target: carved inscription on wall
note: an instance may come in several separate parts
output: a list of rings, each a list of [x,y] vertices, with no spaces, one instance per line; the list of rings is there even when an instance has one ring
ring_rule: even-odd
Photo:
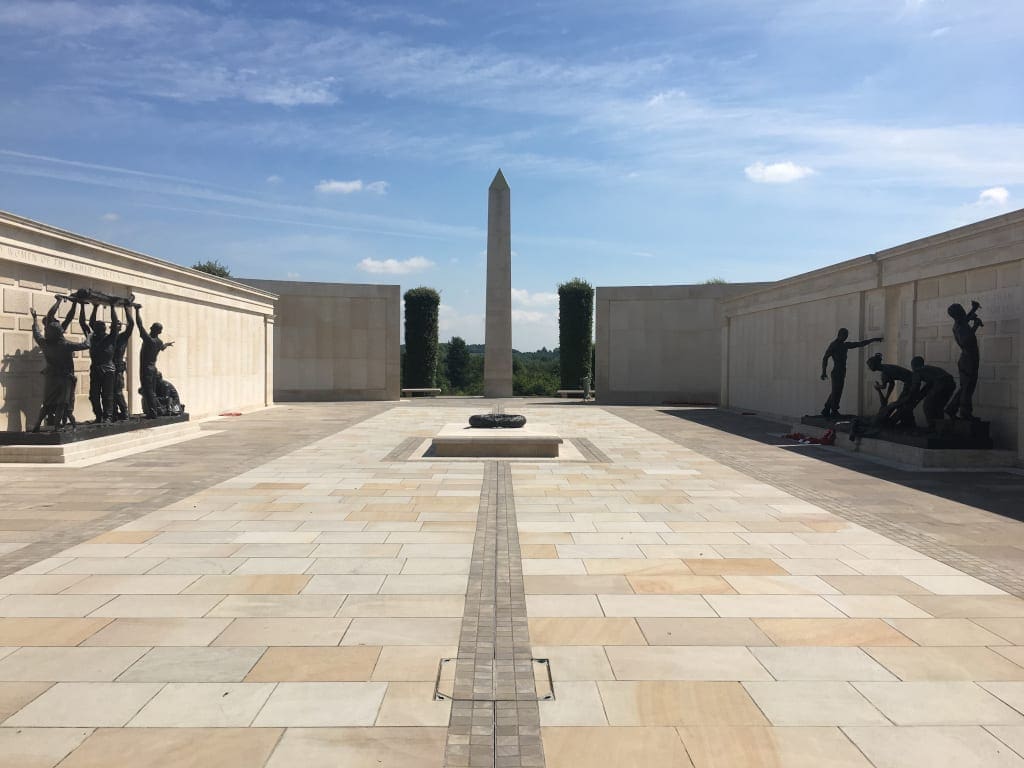
[[[947,313],[947,308],[951,303],[959,302],[969,311],[971,299],[977,299],[982,305],[979,315],[986,321],[996,321],[1020,318],[1022,314],[1021,302],[1024,295],[1021,287],[995,289],[961,297],[943,297],[921,301],[917,305],[917,323],[919,327],[928,325],[950,323],[952,322]]]

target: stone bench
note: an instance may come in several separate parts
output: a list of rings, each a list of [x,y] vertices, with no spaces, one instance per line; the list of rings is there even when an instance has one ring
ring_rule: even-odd
[[[440,388],[401,388],[401,396],[418,397],[416,396],[429,397],[434,397],[440,394]]]
[[[562,398],[577,397],[581,398],[584,397],[584,389],[557,389],[557,395]],[[593,389],[590,392],[590,396],[595,397],[596,393]]]

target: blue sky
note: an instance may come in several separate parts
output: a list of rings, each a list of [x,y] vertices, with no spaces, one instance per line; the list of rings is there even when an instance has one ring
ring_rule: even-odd
[[[184,264],[216,258],[244,277],[431,285],[442,291],[442,335],[483,341],[486,188],[499,165],[512,186],[514,345],[522,350],[557,344],[556,284],[578,275],[597,285],[690,283],[718,276],[733,282],[776,279],[1024,206],[1024,2],[1011,0],[545,0],[507,4],[446,0],[405,3],[320,2],[4,0],[0,7],[0,208]]]

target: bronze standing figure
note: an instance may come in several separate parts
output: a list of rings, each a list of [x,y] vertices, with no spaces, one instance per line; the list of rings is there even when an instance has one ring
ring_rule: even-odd
[[[967,311],[958,303],[950,305],[946,313],[954,320],[953,329],[953,336],[961,351],[958,361],[959,387],[946,407],[946,413],[952,418],[974,420],[973,411],[973,397],[978,381],[980,362],[980,352],[976,333],[978,328],[983,327],[983,322],[977,316],[977,311],[982,306],[976,301],[971,301],[971,311]]]
[[[831,392],[820,414],[825,417],[836,417],[840,415],[840,402],[845,384],[848,350],[863,347],[875,342],[884,341],[883,336],[855,342],[847,341],[850,332],[845,328],[839,328],[836,339],[829,344],[822,358],[821,381],[829,378],[827,371],[828,361],[831,357],[833,364],[831,375]]]

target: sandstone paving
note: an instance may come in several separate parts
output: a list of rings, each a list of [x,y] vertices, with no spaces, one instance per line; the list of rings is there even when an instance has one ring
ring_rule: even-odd
[[[325,407],[332,425],[315,425],[315,407],[290,412],[302,424],[292,442],[278,433],[262,457],[257,446],[280,422],[241,429],[243,458],[233,468],[209,472],[192,456],[161,491],[134,489],[128,476],[116,480],[128,503],[106,512],[94,487],[87,515],[62,517],[51,543],[41,527],[30,544],[1,557],[22,557],[0,582],[0,755],[19,755],[19,765],[93,766],[122,759],[152,766],[442,765],[454,706],[432,697],[440,660],[457,656],[484,472],[483,461],[388,457],[405,438],[424,438],[480,408],[468,402]],[[524,403],[521,410],[597,447],[608,461],[509,461],[532,653],[550,660],[556,699],[540,702],[536,729],[547,766],[840,767],[1024,766],[1024,646],[1024,601],[938,550],[919,548],[844,517],[845,508],[814,503],[791,484],[770,481],[723,455],[723,444],[741,458],[749,441],[642,408],[623,419],[622,409]],[[26,513],[45,510],[27,482],[16,489]],[[786,456],[784,464],[812,474],[816,458]],[[213,457],[227,448],[210,442]]]

